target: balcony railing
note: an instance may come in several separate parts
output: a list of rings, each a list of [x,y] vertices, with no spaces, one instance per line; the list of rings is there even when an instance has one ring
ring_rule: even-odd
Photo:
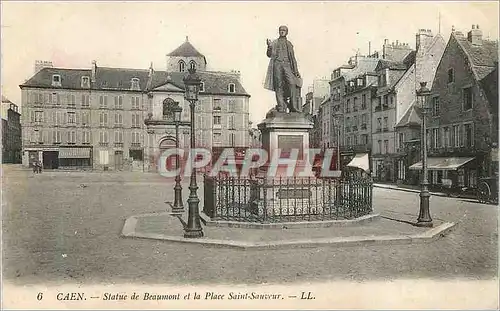
[[[367,128],[367,125],[365,124],[361,124],[360,128],[364,130],[368,129]]]
[[[108,142],[99,142],[99,146],[108,146]]]
[[[141,143],[139,143],[133,142],[132,144],[131,142],[131,147],[136,148],[140,148],[141,147]]]
[[[375,107],[375,111],[381,111],[382,109],[383,108],[379,105],[378,105],[376,106]]]
[[[119,143],[115,142],[114,145],[116,147],[117,147],[123,148],[123,144],[124,146],[123,142],[117,142]]]

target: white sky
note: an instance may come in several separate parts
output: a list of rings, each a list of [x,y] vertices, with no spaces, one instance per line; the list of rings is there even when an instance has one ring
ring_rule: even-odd
[[[332,69],[343,64],[359,49],[362,55],[368,53],[368,42],[371,41],[371,51],[380,51],[384,39],[408,43],[415,48],[415,32],[420,28],[430,29],[437,34],[439,11],[441,15],[441,34],[448,41],[452,26],[466,34],[473,24],[479,24],[485,38],[498,39],[498,2],[459,3],[447,2],[415,2],[411,3],[385,2],[202,2],[82,2],[78,3],[62,2],[2,2],[1,31],[1,65],[2,93],[18,105],[22,96],[18,85],[33,75],[35,60],[51,60],[56,67],[89,68],[92,60],[96,60],[99,66],[121,67],[146,69],[152,61],[156,70],[165,70],[167,54],[184,42],[186,35],[195,47],[207,57],[209,70],[241,70],[243,84],[250,96],[250,119],[254,122],[260,122],[269,108],[275,105],[273,93],[262,88],[268,62],[265,54],[267,38],[276,38],[278,25],[284,24],[289,27],[289,39],[294,45],[299,69],[304,80],[303,97],[314,78],[329,77]]]

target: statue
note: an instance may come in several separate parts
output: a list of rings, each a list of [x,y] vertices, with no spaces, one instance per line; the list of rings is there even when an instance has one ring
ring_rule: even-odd
[[[298,71],[297,64],[295,57],[292,43],[287,40],[288,28],[285,26],[279,26],[279,38],[273,41],[267,39],[267,55],[270,59],[265,82],[263,87],[275,92],[277,104],[275,108],[276,112],[287,112],[287,107],[290,112],[301,112],[301,94],[302,80]]]

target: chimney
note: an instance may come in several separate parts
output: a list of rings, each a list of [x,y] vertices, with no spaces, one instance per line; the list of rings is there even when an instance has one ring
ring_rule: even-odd
[[[482,32],[479,28],[479,25],[472,25],[472,30],[468,32],[467,39],[472,45],[481,45],[482,43]]]
[[[153,64],[153,62],[150,63],[149,72],[149,77],[152,77],[154,73]]]
[[[44,68],[52,68],[53,66],[52,62],[50,61],[35,60],[34,73],[36,73],[43,69]]]
[[[431,40],[433,37],[432,31],[429,29],[419,29],[416,35],[416,48],[417,52],[420,48],[420,47],[425,48],[426,44],[430,42],[430,38]]]
[[[97,64],[95,60],[92,61],[91,82],[94,83],[96,82],[96,78]]]

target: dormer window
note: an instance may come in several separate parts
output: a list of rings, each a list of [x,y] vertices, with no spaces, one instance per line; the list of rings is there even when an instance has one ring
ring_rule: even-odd
[[[134,90],[140,90],[139,81],[139,79],[137,78],[132,78],[131,81],[131,89]]]
[[[61,76],[59,75],[52,75],[52,86],[59,86],[60,88],[61,84]]]
[[[190,61],[189,65],[190,69],[196,69],[196,62],[192,61]]]
[[[179,72],[184,72],[185,70],[185,66],[186,66],[185,62],[181,60],[180,62],[179,60]]]
[[[205,86],[204,82],[201,82],[200,86],[200,90],[198,91],[202,92],[205,92]]]
[[[90,88],[90,78],[87,76],[83,76],[81,79],[81,87],[84,88]]]
[[[234,83],[230,83],[228,86],[228,92],[231,93],[235,93],[235,85]]]

